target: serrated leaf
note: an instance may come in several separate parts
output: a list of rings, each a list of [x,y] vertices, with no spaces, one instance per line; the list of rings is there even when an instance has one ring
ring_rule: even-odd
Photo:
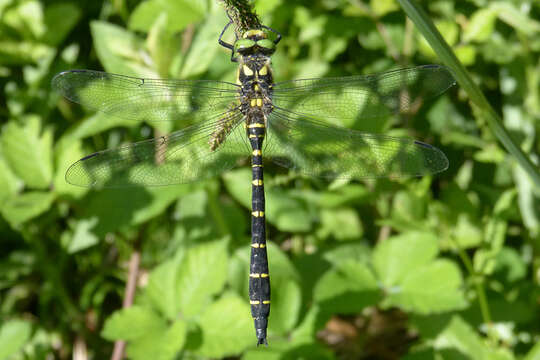
[[[386,287],[390,287],[397,284],[405,278],[408,273],[422,266],[431,262],[436,256],[438,252],[437,238],[432,233],[422,233],[412,232],[398,236],[392,237],[378,244],[373,253],[373,263],[379,278]]]
[[[9,222],[12,227],[16,228],[23,223],[36,217],[47,211],[51,206],[56,196],[51,192],[26,192],[22,194],[11,196],[5,201],[1,210],[2,216]]]
[[[187,325],[185,321],[181,320],[177,320],[170,326],[168,328],[149,333],[135,341],[128,342],[127,353],[130,359],[137,360],[146,360],[150,359],[155,360],[171,360],[176,359],[177,354],[183,347],[186,341],[187,329]]]
[[[24,124],[19,124],[13,121],[4,126],[1,137],[3,155],[13,172],[20,178],[30,187],[40,189],[45,189],[49,187],[52,179],[52,131],[48,130],[42,131],[40,118],[37,116],[27,116]]]
[[[9,359],[18,352],[29,339],[31,334],[31,329],[32,327],[30,322],[21,320],[11,320],[3,323],[0,329],[0,359]]]
[[[160,332],[164,332],[167,328],[165,320],[157,315],[155,312],[148,308],[140,306],[134,306],[117,311],[107,319],[101,334],[105,339],[111,340],[133,340],[141,338],[153,333]]]
[[[253,327],[253,322],[248,304],[237,296],[231,294],[225,296],[208,307],[201,316],[199,322],[202,332],[202,342],[199,348],[195,352],[200,355],[215,358],[237,355],[250,346],[256,343],[256,339]]]
[[[192,316],[199,313],[208,303],[212,295],[216,294],[221,291],[225,283],[227,272],[228,255],[227,252],[227,241],[221,240],[197,246],[189,250],[180,267],[177,278],[176,288],[178,299],[179,308],[185,316]]]
[[[378,287],[377,282],[373,274],[367,266],[361,263],[348,260],[325,273],[318,282],[314,290],[314,300],[318,304],[326,311],[333,313],[359,313],[364,307],[368,306],[375,305],[379,299],[381,294]]]
[[[415,268],[408,271],[398,287],[394,287],[385,300],[385,306],[396,306],[408,311],[412,311],[421,314],[427,314],[461,309],[465,307],[466,303],[462,289],[462,281],[459,269],[454,263],[447,260],[436,260],[430,264]]]

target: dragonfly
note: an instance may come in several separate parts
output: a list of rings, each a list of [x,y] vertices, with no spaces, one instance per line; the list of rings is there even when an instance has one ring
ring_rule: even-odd
[[[443,152],[435,147],[417,140],[356,131],[332,124],[341,121],[354,121],[411,112],[427,99],[437,96],[455,84],[452,74],[445,66],[426,65],[370,75],[308,79],[274,82],[271,61],[282,34],[267,26],[247,30],[231,44],[222,39],[229,24],[221,32],[218,43],[231,52],[231,61],[238,66],[236,83],[208,80],[147,79],[89,70],[71,70],[59,73],[52,80],[52,87],[70,101],[110,115],[138,121],[184,121],[192,124],[170,134],[116,148],[99,151],[84,157],[69,167],[65,177],[68,183],[88,187],[155,186],[188,183],[215,176],[250,160],[252,169],[251,244],[249,283],[249,299],[258,345],[267,343],[267,330],[271,293],[266,240],[263,158],[303,175],[327,178],[357,179],[387,177],[413,177],[438,173],[448,168],[448,161]]]

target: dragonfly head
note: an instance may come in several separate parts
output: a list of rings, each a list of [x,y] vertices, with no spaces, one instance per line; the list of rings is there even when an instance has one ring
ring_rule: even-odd
[[[243,35],[241,39],[236,40],[234,44],[234,52],[243,55],[248,55],[256,53],[261,53],[265,55],[271,55],[275,52],[276,46],[276,42],[268,39],[268,35],[264,30],[256,29],[251,29],[246,31]]]

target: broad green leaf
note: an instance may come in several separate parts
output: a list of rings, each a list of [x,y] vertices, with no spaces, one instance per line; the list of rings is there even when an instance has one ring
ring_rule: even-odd
[[[175,21],[169,21],[167,25],[167,31],[171,33],[182,31],[188,24],[202,20],[205,13],[197,2],[186,0],[149,0],[139,4],[132,13],[129,20],[129,27],[131,30],[149,32],[156,19],[160,17],[160,15],[165,14]]]
[[[171,21],[171,18],[165,13],[163,13],[155,19],[154,23],[150,29],[148,36],[146,40],[146,45],[152,58],[159,76],[163,78],[168,77],[170,65],[174,57],[179,54],[181,45],[174,34],[168,31],[167,26]]]
[[[372,10],[375,15],[381,17],[393,11],[395,11],[399,9],[399,7],[395,0],[370,0],[370,6]]]
[[[391,287],[401,282],[410,272],[431,262],[436,256],[438,252],[437,238],[432,233],[421,233],[411,232],[403,235],[391,237],[377,245],[373,254],[373,263],[379,278],[386,287]]]
[[[87,220],[83,219],[77,222],[77,223],[67,250],[68,250],[69,255],[88,248],[98,243],[99,241],[98,237],[92,232],[92,228],[97,224],[98,220],[97,218],[92,218]]]
[[[166,329],[159,329],[158,331],[150,332],[139,338],[128,343],[127,350],[127,354],[130,359],[139,360],[146,360],[150,359],[155,360],[172,360],[177,358],[177,354],[183,347],[186,341],[187,329],[187,323],[183,320],[177,320]]]
[[[518,9],[511,2],[501,1],[495,1],[490,4],[490,8],[497,12],[500,19],[517,30],[522,32],[527,35],[530,36],[540,33],[540,22],[534,19],[531,19]]]
[[[529,351],[525,357],[524,356],[523,360],[540,360],[540,342],[537,342]]]
[[[370,269],[366,265],[356,262],[350,260],[346,260],[341,264],[330,270],[319,280],[314,290],[314,301],[326,311],[333,313],[360,313],[364,307],[375,305],[379,299],[381,294],[374,276]]]
[[[490,349],[471,325],[466,322],[456,314],[451,320],[444,330],[437,338],[434,343],[435,349],[442,354],[448,353],[448,350],[454,350],[459,352],[460,358],[479,360],[509,360],[514,358],[508,355],[504,349]]]
[[[271,296],[271,315],[269,318],[269,332],[284,335],[295,326],[300,312],[301,300],[301,291],[299,286],[295,281],[271,277],[271,287],[272,291]]]
[[[497,17],[497,12],[490,8],[483,8],[478,10],[472,15],[470,20],[467,25],[463,33],[463,39],[466,43],[472,41],[482,42],[488,39],[492,35]]]
[[[437,21],[435,25],[448,44],[451,46],[455,45],[457,43],[459,36],[459,29],[455,21]],[[419,47],[419,51],[424,55],[430,57],[437,57],[434,51],[424,37],[418,34]]]
[[[144,42],[133,34],[118,26],[106,22],[98,21],[93,21],[91,24],[91,30],[97,55],[106,71],[113,73],[131,76],[137,76],[149,78],[157,78],[157,73],[145,65],[141,55],[144,46]]]
[[[462,64],[466,66],[472,65],[475,63],[476,59],[476,48],[473,46],[467,45],[463,45],[455,48],[454,50],[457,57]]]
[[[189,250],[182,262],[179,269],[176,287],[179,308],[185,316],[192,316],[197,314],[209,303],[211,296],[219,293],[224,286],[227,274],[227,265],[228,261],[227,246],[227,241],[222,240],[200,245]]]
[[[414,268],[406,272],[405,276],[402,280],[400,285],[396,286],[388,293],[384,304],[387,306],[396,306],[406,310],[421,314],[425,314],[463,309],[467,305],[462,288],[462,279],[459,269],[454,263],[447,260],[436,260],[430,264]],[[408,256],[404,253],[402,256]]]
[[[311,227],[311,218],[304,203],[291,196],[291,192],[286,192],[280,189],[267,186],[265,189],[266,196],[266,219],[280,230],[284,231],[299,232],[308,231]],[[228,192],[238,201],[248,209],[251,209],[251,170],[243,168],[224,173],[223,178]],[[265,179],[265,184],[269,183],[269,179]]]
[[[1,148],[0,150],[0,210],[4,202],[4,201],[13,196],[19,191],[23,184],[17,178],[13,173],[6,162],[1,153]]]
[[[173,320],[177,317],[178,307],[178,300],[175,286],[177,279],[178,264],[174,261],[170,260],[161,264],[152,271],[149,276],[148,283],[145,290],[154,307],[162,313],[168,320]]]
[[[328,236],[332,236],[338,240],[352,240],[359,239],[362,235],[363,229],[357,213],[353,209],[347,208],[339,208],[337,209],[332,209],[322,210],[320,215],[321,219],[321,228],[318,232],[319,236],[324,238]]]
[[[3,323],[0,329],[0,359],[12,359],[15,354],[26,344],[30,337],[32,328],[31,323],[27,321],[13,319]]]
[[[53,136],[52,129],[42,130],[41,125],[40,117],[36,116],[26,116],[24,124],[19,124],[14,121],[10,121],[3,129],[1,136],[2,152],[5,159],[15,174],[20,178],[30,187],[40,189],[45,189],[49,187],[52,179],[52,148]]]
[[[179,76],[184,79],[199,75],[207,70],[218,50],[219,45],[216,39],[218,38],[223,26],[227,21],[223,13],[221,12],[217,12],[210,15],[201,26],[198,27],[198,30],[193,40],[193,42],[185,58]]]
[[[249,307],[247,303],[235,295],[229,294],[208,306],[200,318],[199,321],[202,332],[202,341],[201,345],[195,352],[202,356],[217,358],[238,355],[248,347],[256,343],[256,339]]]
[[[165,320],[159,316],[152,310],[148,308],[140,306],[134,306],[122,309],[117,311],[106,320],[104,327],[100,335],[109,340],[135,340],[146,336],[155,332],[164,332],[167,327]]]
[[[150,187],[146,188],[140,187],[112,188],[90,191],[84,199],[85,205],[81,212],[81,216],[87,218],[97,217],[100,220],[94,229],[94,233],[98,236],[104,236],[106,233],[143,223],[154,217],[158,216],[180,196],[189,192],[192,188],[191,184],[180,185],[161,187]]]
[[[65,178],[65,174],[68,168],[75,162],[82,158],[85,154],[82,149],[82,142],[78,140],[69,143],[61,142],[58,143],[55,149],[56,165],[55,173],[53,178],[54,190],[57,194],[70,195],[79,198],[85,194],[89,189],[72,185],[66,182]]]
[[[65,2],[52,4],[45,6],[44,19],[47,29],[42,40],[49,45],[56,46],[62,43],[62,42],[79,20],[81,16],[81,10],[74,3]]]
[[[23,223],[32,219],[46,212],[51,206],[56,197],[54,193],[50,192],[39,192],[26,192],[19,195],[14,195],[6,199],[1,210],[2,216],[9,222],[12,227],[17,228]]]

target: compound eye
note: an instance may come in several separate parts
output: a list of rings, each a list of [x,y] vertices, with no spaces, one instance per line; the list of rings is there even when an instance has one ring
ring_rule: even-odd
[[[235,51],[242,53],[247,51],[255,46],[256,42],[250,39],[240,39],[235,42],[234,47]]]

